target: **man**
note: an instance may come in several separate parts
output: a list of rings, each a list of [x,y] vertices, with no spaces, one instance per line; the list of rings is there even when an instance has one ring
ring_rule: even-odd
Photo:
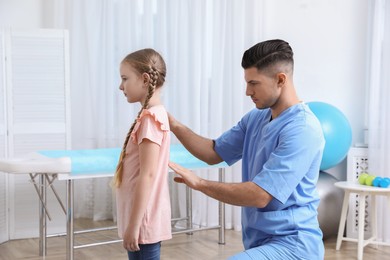
[[[257,107],[247,113],[236,125],[215,140],[209,139],[199,136],[170,116],[170,126],[173,133],[194,156],[210,164],[215,164],[225,160],[230,166],[242,158],[242,183],[221,183],[201,179],[190,171],[171,162],[170,166],[178,175],[175,180],[218,200],[234,205],[242,206],[242,233],[245,250],[230,259],[324,259],[324,249],[321,232],[317,218],[319,199],[316,189],[322,155],[325,142],[319,121],[306,105],[299,100],[294,87],[293,78],[293,52],[288,43],[282,40],[270,40],[256,44],[245,52],[242,59],[246,84],[246,95],[250,97]]]

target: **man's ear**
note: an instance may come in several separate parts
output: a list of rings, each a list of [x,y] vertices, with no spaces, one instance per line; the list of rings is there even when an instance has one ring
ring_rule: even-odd
[[[278,85],[284,86],[285,82],[286,84],[287,79],[287,75],[284,73],[278,73],[277,76],[277,81]]]

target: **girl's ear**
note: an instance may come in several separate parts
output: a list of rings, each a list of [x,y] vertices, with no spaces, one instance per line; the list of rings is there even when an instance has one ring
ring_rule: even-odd
[[[142,75],[144,84],[148,85],[147,84],[149,83],[150,79],[150,77],[148,73],[144,72]]]

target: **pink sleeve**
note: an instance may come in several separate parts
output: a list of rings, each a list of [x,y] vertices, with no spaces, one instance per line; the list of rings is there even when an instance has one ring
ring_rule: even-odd
[[[132,141],[139,143],[137,144],[140,144],[145,138],[159,145],[161,145],[163,138],[163,131],[161,128],[161,123],[155,120],[155,119],[152,115],[148,114],[145,114],[140,120],[139,125],[136,130],[135,128],[133,134],[135,134],[135,139],[137,139]]]

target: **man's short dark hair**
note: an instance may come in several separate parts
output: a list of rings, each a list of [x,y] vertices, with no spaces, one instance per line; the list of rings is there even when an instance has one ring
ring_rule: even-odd
[[[253,46],[244,52],[241,65],[245,69],[255,67],[260,70],[267,68],[276,64],[280,62],[284,62],[289,64],[293,67],[294,62],[293,59],[293,53],[292,49],[288,43],[282,40],[276,39],[261,42]]]

